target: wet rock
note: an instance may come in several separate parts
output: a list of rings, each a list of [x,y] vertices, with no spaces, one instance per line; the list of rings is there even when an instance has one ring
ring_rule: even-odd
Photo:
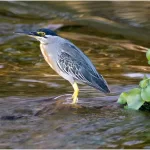
[[[90,100],[93,101],[93,99],[80,99],[80,101],[76,104],[71,104],[72,100],[70,95],[64,95],[54,98],[55,97],[48,99],[42,101],[44,102],[43,104],[41,99],[40,103],[41,101],[41,108],[34,114],[35,116],[44,115],[51,115],[55,114],[59,112],[66,113],[78,113],[82,114],[87,113],[85,114],[93,112],[98,113],[100,112],[100,110],[117,109],[121,106],[117,104],[116,101],[110,102],[105,101],[105,103],[101,100],[95,99],[95,103],[90,103]]]

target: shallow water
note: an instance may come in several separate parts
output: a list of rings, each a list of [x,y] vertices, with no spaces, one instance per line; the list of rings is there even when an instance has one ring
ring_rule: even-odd
[[[56,2],[17,2],[11,1],[9,2],[0,2],[0,83],[0,148],[150,148],[150,139],[149,135],[150,129],[149,118],[150,116],[148,112],[125,110],[116,103],[119,94],[132,88],[137,87],[144,74],[150,75],[149,67],[145,56],[146,48],[150,47],[149,39],[150,35],[149,28],[150,30],[150,2]],[[43,58],[39,49],[39,43],[33,39],[28,37],[12,34],[17,31],[32,30],[43,27],[48,27],[56,31],[61,36],[70,40],[80,48],[92,61],[98,70],[106,79],[112,92],[111,94],[106,95],[88,86],[84,85],[80,86],[79,104],[76,106],[69,105],[71,95],[65,94],[72,94],[73,90],[70,84],[55,73],[46,63]]]

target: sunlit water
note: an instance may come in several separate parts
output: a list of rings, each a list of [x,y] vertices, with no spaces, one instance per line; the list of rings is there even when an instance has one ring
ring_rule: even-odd
[[[150,47],[149,36],[150,38],[150,2],[55,2],[13,2],[0,2],[0,84],[0,114],[1,118],[0,123],[0,148],[150,148],[150,138],[149,134],[150,130],[149,118],[150,116],[148,112],[125,110],[116,103],[119,94],[132,88],[137,87],[144,74],[150,75],[150,68],[145,57],[146,48]],[[112,94],[106,95],[88,86],[84,85],[80,85],[79,105],[75,106],[69,105],[71,96],[73,90],[70,84],[55,73],[45,62],[39,48],[39,43],[31,38],[13,34],[17,31],[32,30],[43,27],[48,27],[56,31],[61,36],[70,40],[75,44],[92,60],[98,71],[104,76],[108,83]]]

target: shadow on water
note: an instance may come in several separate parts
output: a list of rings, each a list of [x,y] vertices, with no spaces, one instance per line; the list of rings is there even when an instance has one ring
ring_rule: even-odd
[[[149,135],[150,129],[148,112],[126,110],[116,103],[119,95],[122,92],[138,86],[139,81],[143,78],[144,74],[150,77],[149,68],[145,55],[146,50],[150,45],[149,40],[150,34],[149,30],[150,26],[149,12],[150,2],[68,2],[19,2],[11,1],[9,2],[0,2],[0,34],[0,116],[0,148],[150,148],[150,140]],[[43,58],[39,49],[39,43],[33,39],[28,37],[12,34],[16,31],[33,30],[42,27],[47,27],[57,31],[59,35],[70,40],[80,48],[92,61],[98,70],[107,80],[111,90],[111,94],[106,95],[88,86],[84,85],[80,86],[79,102],[78,105],[71,105],[71,95],[73,92],[71,85],[56,74],[46,63]]]

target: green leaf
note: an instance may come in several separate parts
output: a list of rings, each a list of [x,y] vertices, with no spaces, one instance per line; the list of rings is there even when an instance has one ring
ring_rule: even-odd
[[[147,53],[146,51],[146,56],[149,61],[150,59],[150,49],[148,49]]]
[[[135,88],[131,90],[128,92],[127,100],[128,108],[132,109],[137,110],[144,104],[144,102],[141,96],[141,90],[139,88]]]
[[[129,109],[127,105],[123,107],[125,108],[123,109]]]
[[[147,79],[149,78],[145,75],[147,74],[144,74],[143,80]]]
[[[147,104],[144,102],[150,102],[150,78],[148,78],[147,79],[146,74],[143,79],[139,84],[140,88],[137,88],[133,89],[126,93],[122,93],[118,99],[118,101],[117,102],[121,104],[126,104],[127,102],[127,105],[123,107],[126,109],[131,109],[138,110],[144,103]],[[148,64],[150,65],[150,49],[148,49],[147,53],[146,51],[146,56],[148,60]]]
[[[142,82],[141,80],[139,86],[142,88],[146,88],[148,86],[149,82],[148,78],[145,79],[142,80]],[[145,77],[144,76],[144,78],[145,78]]]
[[[122,93],[119,98],[117,102],[117,103],[122,104],[126,104],[127,102],[127,93]]]
[[[145,88],[141,89],[141,96],[144,101],[149,102],[150,102],[150,84]]]

